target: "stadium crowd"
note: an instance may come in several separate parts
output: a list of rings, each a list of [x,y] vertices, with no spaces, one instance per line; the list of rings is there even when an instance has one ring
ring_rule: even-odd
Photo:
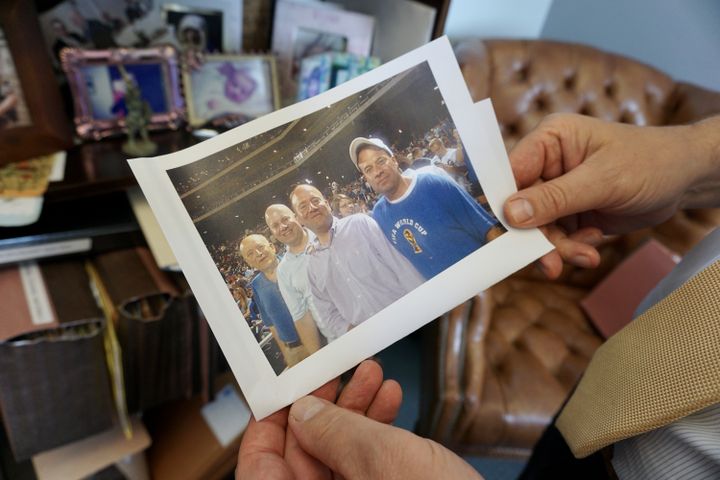
[[[356,138],[350,146],[350,156],[359,172],[357,178],[347,182],[330,181],[320,189],[307,183],[296,186],[284,204],[267,205],[264,221],[246,229],[239,238],[208,244],[209,251],[239,307],[259,341],[271,334],[282,351],[286,366],[290,367],[344,333],[459,259],[455,257],[438,266],[427,267],[414,257],[427,251],[430,264],[446,254],[430,253],[439,247],[427,242],[426,232],[417,222],[415,231],[406,228],[396,235],[387,213],[392,195],[384,183],[385,175],[373,176],[373,168],[381,169],[391,162],[390,175],[418,190],[427,181],[443,198],[456,196],[462,204],[446,206],[445,216],[454,218],[456,209],[476,216],[454,230],[468,230],[467,223],[480,226],[481,232],[472,232],[478,239],[467,241],[468,232],[461,233],[458,242],[468,244],[464,256],[499,234],[496,219],[482,208],[467,192],[468,173],[459,139],[450,120],[446,119],[401,147],[395,142],[389,148],[379,139]],[[319,261],[313,258],[329,247],[322,244],[328,223],[332,225],[334,243],[342,242],[339,228],[351,225],[373,238],[366,243],[371,250],[362,256],[365,264],[377,256],[383,260],[372,278],[375,285],[366,292],[360,305],[335,305],[345,290],[321,292],[317,284],[326,282],[313,277],[307,266]],[[322,209],[326,205],[325,225],[314,225],[310,210]],[[343,286],[348,291],[358,290],[358,283]],[[433,218],[425,217],[425,224],[435,223],[436,211]],[[384,278],[388,279],[384,289],[377,290]],[[377,250],[376,245],[385,242],[384,250]],[[436,225],[435,231],[444,230],[446,226]],[[373,299],[386,293],[390,292],[386,298]],[[331,277],[333,273],[330,269],[323,274]],[[432,204],[424,210],[434,210]]]

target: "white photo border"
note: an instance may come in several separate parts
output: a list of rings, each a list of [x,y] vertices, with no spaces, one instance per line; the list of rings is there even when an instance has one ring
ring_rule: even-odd
[[[256,419],[261,419],[288,405],[478,293],[528,264],[553,248],[538,229],[520,230],[509,228],[502,215],[502,203],[516,188],[501,135],[489,100],[473,104],[448,39],[443,37],[322,94],[259,118],[212,139],[173,154],[151,159],[132,159],[129,163],[170,244],[247,400]],[[426,61],[428,63],[491,207],[508,231],[459,262],[426,282],[380,312],[296,365],[276,375],[242,316],[227,286],[168,176],[167,171],[196,161],[269,130],[310,114]]]

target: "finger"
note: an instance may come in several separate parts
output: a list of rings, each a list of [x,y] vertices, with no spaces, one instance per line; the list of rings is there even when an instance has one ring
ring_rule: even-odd
[[[554,250],[541,257],[536,263],[542,272],[548,279],[553,280],[557,279],[561,275],[563,267],[563,262],[561,257],[557,251]]]
[[[288,429],[286,434],[284,456],[286,461],[296,478],[309,479],[328,479],[333,476],[326,466],[303,450],[298,443],[292,431]],[[335,378],[313,392],[312,395],[334,403],[336,397],[340,379]]]
[[[509,153],[509,158],[513,174],[515,178],[518,189],[523,189],[532,185],[540,179],[545,168],[545,164],[553,161],[559,165],[562,157],[562,151],[559,139],[538,126],[527,135],[520,140]]]
[[[283,459],[285,444],[285,435],[289,409],[286,408],[258,422],[252,417],[246,429],[238,454],[238,466],[236,470],[236,478],[246,480],[266,478],[273,479],[294,478],[292,473]]]
[[[334,402],[336,399],[338,390],[340,383],[340,378],[336,377],[311,393],[313,395],[326,400]]]
[[[402,390],[400,384],[393,380],[385,380],[382,384],[376,395],[374,400],[367,410],[367,416],[376,421],[389,424],[393,422],[397,416],[402,402]]]
[[[435,443],[398,428],[380,423],[351,411],[312,397],[304,397],[296,402],[291,408],[289,424],[302,447],[336,472],[348,479],[411,478],[478,478],[476,472],[467,464],[447,450]]]
[[[332,479],[332,473],[323,463],[306,452],[299,444],[292,430],[288,429],[286,433],[285,454],[285,459],[295,478],[300,479],[308,479],[313,480],[328,479]]]
[[[555,247],[554,251],[547,254],[539,259],[538,265],[543,273],[550,279],[557,279],[562,272],[564,262],[584,268],[596,268],[600,262],[600,256],[594,245],[601,243],[603,238],[601,232],[597,229],[589,227],[578,231],[568,237],[563,230],[554,225],[546,225],[540,229]]]
[[[573,233],[567,236],[571,239],[575,241],[584,243],[594,247],[601,245],[605,241],[605,237],[600,229],[593,227],[586,227],[580,229]]]
[[[587,164],[582,164],[569,172],[552,180],[534,185],[518,192],[509,197],[504,206],[503,211],[508,222],[513,226],[520,228],[534,227],[551,223],[560,218],[574,214],[591,210],[605,206],[607,191],[602,181],[595,175],[588,173]]]
[[[340,394],[337,401],[338,406],[345,408],[364,414],[373,401],[383,382],[383,373],[379,364],[372,360],[365,360],[358,366],[350,380]]]

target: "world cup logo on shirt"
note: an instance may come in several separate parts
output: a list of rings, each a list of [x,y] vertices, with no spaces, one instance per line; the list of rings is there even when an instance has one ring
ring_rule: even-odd
[[[404,238],[408,241],[416,254],[422,253],[422,249],[418,244],[412,232],[408,229],[404,229],[403,234]]]

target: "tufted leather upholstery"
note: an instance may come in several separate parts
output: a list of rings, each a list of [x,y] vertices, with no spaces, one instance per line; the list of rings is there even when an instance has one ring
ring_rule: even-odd
[[[475,101],[491,97],[507,147],[511,147],[534,127],[547,114],[556,112],[577,113],[619,122],[640,125],[659,125],[683,123],[720,111],[720,95],[689,84],[677,84],[664,73],[634,60],[581,45],[547,41],[476,40],[462,43],[455,50],[471,94]]]
[[[531,266],[452,310],[424,330],[426,346],[424,384],[419,432],[463,453],[526,456],[575,384],[601,340],[578,305],[581,298],[636,247],[651,236],[682,255],[720,222],[720,209],[680,212],[660,226],[611,239],[600,248],[602,263],[596,271],[566,267],[559,282],[548,282]],[[677,84],[668,76],[639,62],[585,46],[545,41],[494,40],[465,42],[455,49],[473,100],[491,97],[508,149],[550,112],[572,112],[641,125],[664,125],[694,121],[720,110],[720,94],[687,84]]]

